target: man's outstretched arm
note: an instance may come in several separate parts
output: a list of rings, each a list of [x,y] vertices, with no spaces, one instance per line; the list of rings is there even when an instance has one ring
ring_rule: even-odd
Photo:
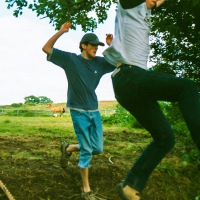
[[[56,43],[57,39],[66,32],[68,32],[70,27],[71,27],[71,23],[67,22],[63,24],[58,32],[51,37],[43,47],[42,49],[46,54],[50,54],[52,49],[53,48],[55,43]]]

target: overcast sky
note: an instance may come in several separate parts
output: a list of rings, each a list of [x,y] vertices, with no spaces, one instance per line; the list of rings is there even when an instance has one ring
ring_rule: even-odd
[[[42,47],[51,36],[56,32],[53,26],[50,24],[48,19],[41,19],[36,17],[36,14],[30,11],[26,10],[23,15],[18,18],[12,17],[12,10],[7,10],[5,0],[1,0],[0,3],[0,105],[9,105],[13,103],[24,103],[24,97],[32,95],[37,96],[45,96],[51,99],[55,103],[67,102],[67,81],[63,70],[51,63],[46,61],[46,55],[41,51]],[[79,26],[76,31],[71,30],[60,38],[54,47],[64,50],[80,54],[79,46],[79,42],[81,38],[85,33],[81,31]],[[115,100],[110,76],[112,74],[107,74],[102,79],[96,91],[99,100]],[[114,33],[114,25],[115,11],[113,7],[109,13],[109,16],[107,20],[103,25],[99,25],[98,29],[95,32],[101,41],[105,42],[105,37],[106,33]],[[106,47],[99,46],[99,49],[97,55],[102,56],[102,52]]]

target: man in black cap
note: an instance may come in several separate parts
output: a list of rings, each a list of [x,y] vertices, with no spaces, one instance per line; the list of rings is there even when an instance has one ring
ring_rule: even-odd
[[[98,110],[98,102],[95,90],[102,76],[112,71],[116,68],[107,62],[103,57],[96,56],[98,45],[104,46],[104,43],[100,42],[97,36],[91,32],[84,35],[80,42],[81,55],[77,55],[74,53],[62,51],[54,48],[54,44],[60,36],[69,31],[71,24],[67,22],[61,26],[61,29],[49,39],[42,49],[47,55],[47,60],[61,67],[65,72],[68,81],[67,102],[67,106],[70,110],[74,128],[78,142],[78,144],[69,144],[65,142],[61,146],[61,154],[62,152],[60,163],[62,168],[65,169],[68,165],[69,158],[74,151],[80,151],[80,157],[78,165],[80,167],[80,171],[83,183],[82,194],[82,199],[95,200],[95,196],[90,187],[89,180],[89,169],[92,155],[99,154],[103,151],[103,137],[102,124],[99,111]],[[108,45],[112,39],[112,35],[107,35],[106,41]]]

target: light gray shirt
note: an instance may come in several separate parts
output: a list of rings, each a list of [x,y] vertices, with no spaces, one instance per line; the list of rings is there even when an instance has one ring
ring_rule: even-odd
[[[134,65],[142,68],[147,69],[147,62],[150,50],[149,42],[150,28],[151,24],[150,20],[151,10],[148,10],[145,2],[135,7],[130,9],[123,9],[119,2],[118,9],[115,21],[115,35],[113,40],[111,44],[103,53],[103,54],[107,61],[111,63],[112,65],[117,66],[117,62],[120,62],[126,64]]]

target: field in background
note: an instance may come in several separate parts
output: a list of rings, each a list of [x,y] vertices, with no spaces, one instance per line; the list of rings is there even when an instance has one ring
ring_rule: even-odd
[[[0,115],[0,178],[8,188],[16,200],[61,200],[65,199],[74,200],[80,200],[81,184],[81,180],[77,166],[78,158],[78,154],[73,154],[70,161],[68,170],[65,172],[60,168],[59,163],[60,153],[59,146],[62,141],[67,141],[70,143],[76,143],[76,139],[71,122],[70,116],[66,115],[62,117],[40,116],[31,117],[13,116],[8,116]],[[102,155],[94,156],[90,173],[91,186],[94,190],[98,188],[98,196],[102,199],[118,200],[119,199],[115,191],[115,185],[125,177],[128,170],[146,146],[152,139],[144,129],[138,129],[114,126],[104,124],[104,151]],[[177,142],[176,146],[160,164],[152,174],[147,186],[142,195],[142,200],[200,200],[200,169],[188,156],[188,162],[186,162],[186,152],[191,152],[195,148],[191,140],[187,139],[184,136],[176,135]],[[114,109],[116,102],[100,102],[99,109]],[[5,194],[0,188],[0,200],[8,200]],[[27,109],[33,109],[45,110],[44,106],[39,106],[27,107]],[[64,103],[59,105],[65,106]]]
[[[48,108],[46,108],[46,104],[34,105],[30,106],[25,104],[21,106],[0,106],[0,115],[6,116],[51,116],[52,114],[50,109]],[[117,104],[117,101],[99,101],[99,109],[101,113],[105,115],[109,115],[114,113],[114,109]],[[60,106],[64,108],[66,112],[62,116],[69,115],[69,111],[66,107],[66,103],[59,103],[57,104],[52,104],[52,105],[57,107]],[[59,113],[56,115],[59,116]]]

